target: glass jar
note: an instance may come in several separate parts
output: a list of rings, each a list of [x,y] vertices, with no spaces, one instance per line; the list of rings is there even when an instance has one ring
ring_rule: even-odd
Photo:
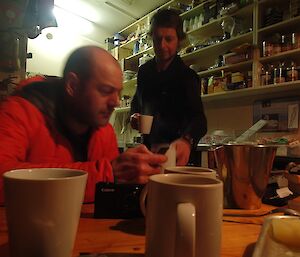
[[[291,39],[292,49],[295,49],[300,48],[300,33],[297,33],[295,32],[291,34]]]
[[[269,42],[265,41],[263,41],[262,44],[262,51],[263,57],[271,56],[273,53],[273,44]]]
[[[291,61],[287,68],[287,81],[294,81],[298,80],[299,76],[297,67],[295,62],[293,61]]]

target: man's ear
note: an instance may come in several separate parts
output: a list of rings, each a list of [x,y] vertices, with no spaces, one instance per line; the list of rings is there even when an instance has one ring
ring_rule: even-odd
[[[79,89],[80,83],[79,79],[76,73],[72,72],[69,72],[66,77],[65,88],[66,93],[70,96],[74,96],[77,93]]]

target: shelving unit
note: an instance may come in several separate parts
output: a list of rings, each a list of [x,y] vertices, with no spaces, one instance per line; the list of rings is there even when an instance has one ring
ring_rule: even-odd
[[[247,70],[252,68],[253,61],[251,60],[247,61],[246,61],[234,64],[228,65],[227,65],[213,69],[210,69],[198,72],[197,74],[201,77],[205,77],[217,74],[219,74],[223,71],[238,70]]]
[[[187,30],[187,37],[192,47],[180,56],[187,65],[197,64],[197,73],[200,78],[207,78],[211,76],[219,77],[225,72],[232,73],[239,72],[252,72],[252,87],[213,93],[206,95],[202,95],[202,100],[205,108],[208,113],[209,125],[215,128],[227,122],[227,127],[235,126],[235,129],[243,129],[250,126],[252,121],[252,103],[258,100],[296,96],[300,96],[300,69],[299,71],[298,80],[264,86],[261,83],[261,68],[265,65],[292,59],[300,66],[300,48],[294,49],[264,57],[262,53],[262,42],[276,33],[283,34],[294,32],[300,33],[300,14],[295,17],[290,17],[284,11],[283,20],[271,25],[265,26],[265,13],[267,9],[275,6],[284,9],[288,8],[289,0],[285,1],[279,0],[252,0],[246,5],[221,17],[218,17],[195,29]],[[252,58],[238,63],[216,67],[215,63],[219,56],[228,53],[230,50],[246,43],[253,45],[253,53]],[[236,34],[229,39],[213,44],[205,44],[205,40],[214,37],[222,37],[224,32],[221,25],[222,21],[226,20],[230,20],[230,17],[235,17],[242,21],[245,29],[242,33]],[[153,54],[153,46],[134,55],[128,54],[123,61],[131,65],[127,65],[137,71],[138,67],[139,58],[148,53]],[[139,25],[148,23],[155,10],[118,33],[127,36],[135,31]],[[208,3],[212,3],[216,0],[207,0],[192,9],[181,14],[182,19],[188,20],[200,14],[204,9],[204,4]],[[243,117],[241,123],[248,124],[243,126],[237,123],[234,119],[235,112],[241,107],[248,112]],[[124,82],[124,92],[134,92],[136,87],[137,79],[136,78]],[[121,49],[132,49],[135,43],[139,39],[134,39],[120,46]],[[173,0],[168,2],[159,8],[166,8],[169,6],[174,6],[183,0]],[[116,113],[129,113],[129,107],[116,109]],[[193,45],[199,49],[191,51]]]
[[[236,90],[228,91],[221,92],[208,95],[202,95],[202,102],[206,103],[224,100],[232,100],[237,99],[241,101],[249,100],[252,101],[252,97],[256,97],[255,100],[266,98],[267,94],[277,95],[279,94],[281,98],[287,96],[296,92],[300,92],[300,80],[296,80],[298,81],[288,82],[282,83],[274,85],[274,84],[266,86],[248,88]]]
[[[203,66],[204,64],[207,68],[213,64],[216,59],[220,54],[221,53],[225,53],[235,46],[240,45],[244,43],[252,43],[253,36],[253,32],[249,32],[229,39],[216,44],[205,47],[202,48],[190,53],[185,54],[181,56],[184,61],[188,64],[192,64],[192,63],[200,61],[200,62],[203,61]],[[205,61],[202,60],[204,59]]]
[[[220,92],[208,95],[203,95],[202,98],[204,103],[218,102],[222,100],[233,100],[242,98],[253,97],[260,98],[260,94],[262,97],[282,94],[287,95],[292,94],[300,89],[300,81],[287,82],[274,85],[260,86],[259,70],[262,65],[269,63],[291,58],[295,58],[300,61],[300,48],[276,54],[272,56],[262,57],[262,41],[275,33],[285,33],[295,31],[300,31],[299,25],[300,23],[300,16],[289,18],[275,24],[269,26],[263,27],[263,14],[266,9],[275,4],[285,8],[286,4],[279,0],[253,0],[251,3],[233,12],[212,20],[196,29],[188,31],[187,35],[190,40],[194,38],[200,38],[204,39],[213,36],[221,36],[223,32],[221,26],[221,22],[233,16],[245,20],[248,26],[250,31],[230,38],[215,44],[200,48],[194,51],[180,55],[187,65],[196,64],[200,65],[198,75],[201,77],[215,76],[220,76],[223,70],[225,72],[245,71],[249,70],[254,74],[253,81],[253,86],[250,88]],[[233,64],[215,68],[210,68],[218,57],[235,47],[245,43],[253,44],[256,48],[253,55],[253,59]],[[154,14],[155,10],[118,33],[124,36],[128,35],[136,30],[137,26],[149,22],[150,17]],[[200,4],[194,8],[181,14],[182,19],[189,19],[200,13],[203,9],[204,4],[213,2],[215,0],[209,0]],[[129,55],[125,58],[125,62],[136,63],[130,67],[138,68],[137,64],[140,57],[147,53],[153,53],[153,46],[134,55]],[[131,80],[124,82],[124,88],[131,88],[136,86],[136,78]],[[136,38],[120,46],[120,48],[132,48],[137,40]],[[159,9],[175,5],[180,1],[172,0],[161,6]]]
[[[266,57],[261,57],[261,43],[264,38],[271,35],[276,32],[297,30],[300,23],[300,16],[290,18],[267,27],[263,27],[262,17],[264,9],[273,5],[274,1],[278,4],[285,5],[282,1],[277,0],[265,0],[261,1],[255,0],[253,2],[233,12],[212,20],[208,23],[196,29],[187,32],[188,38],[207,38],[213,36],[220,36],[223,32],[220,23],[229,17],[234,17],[246,19],[249,27],[251,31],[231,38],[212,45],[200,48],[192,52],[180,55],[187,65],[198,64],[199,71],[198,74],[201,78],[214,75],[220,75],[222,71],[241,71],[252,70],[253,73],[257,73],[257,69],[262,65],[271,62],[279,61],[288,58],[295,58],[300,59],[300,49],[296,49],[279,53],[275,55]],[[260,53],[254,54],[253,59],[234,64],[222,66],[213,69],[209,69],[214,63],[220,54],[224,54],[234,47],[246,43],[255,45]],[[272,88],[278,85],[271,87],[264,87],[260,92],[259,75],[261,74],[256,74],[257,78],[253,80],[253,87],[246,90],[242,89],[236,90],[242,92],[241,95],[253,92],[263,93],[268,89],[270,94],[278,91]],[[144,24],[149,21],[155,10],[131,25],[121,31],[120,34],[127,35],[135,31],[138,25]],[[194,8],[181,14],[182,19],[189,19],[200,13],[203,9],[204,4],[213,2],[215,0],[209,0],[198,5]],[[124,62],[136,63],[130,67],[138,68],[138,61],[140,57],[147,53],[153,53],[153,47],[151,47],[136,54],[127,56]],[[218,100],[221,94],[226,95],[226,98],[230,98],[241,97],[234,91],[228,91],[221,93],[217,93],[214,95],[204,95],[202,99],[212,99],[208,101]],[[134,39],[119,47],[121,48],[132,48],[137,39]],[[124,88],[128,87],[132,87],[136,85],[136,78],[131,81],[124,82]],[[173,0],[163,5],[159,9],[174,5],[179,1]]]

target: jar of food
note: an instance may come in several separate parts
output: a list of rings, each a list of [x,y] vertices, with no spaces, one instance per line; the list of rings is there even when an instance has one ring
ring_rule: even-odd
[[[300,33],[297,33],[295,32],[291,34],[291,38],[292,48],[295,49],[300,48]]]
[[[269,42],[265,41],[263,41],[262,44],[262,51],[263,57],[271,56],[273,53],[273,44]]]
[[[287,81],[294,81],[298,80],[298,76],[299,76],[297,67],[295,62],[293,61],[292,60],[287,68]]]

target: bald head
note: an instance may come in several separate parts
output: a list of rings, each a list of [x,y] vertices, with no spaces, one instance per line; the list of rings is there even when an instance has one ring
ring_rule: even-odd
[[[74,72],[83,81],[87,79],[92,76],[92,71],[96,68],[101,70],[104,66],[108,65],[119,66],[118,62],[110,53],[103,49],[99,47],[95,46],[86,46],[77,49],[70,55],[66,63],[63,74],[65,80],[69,72]]]

